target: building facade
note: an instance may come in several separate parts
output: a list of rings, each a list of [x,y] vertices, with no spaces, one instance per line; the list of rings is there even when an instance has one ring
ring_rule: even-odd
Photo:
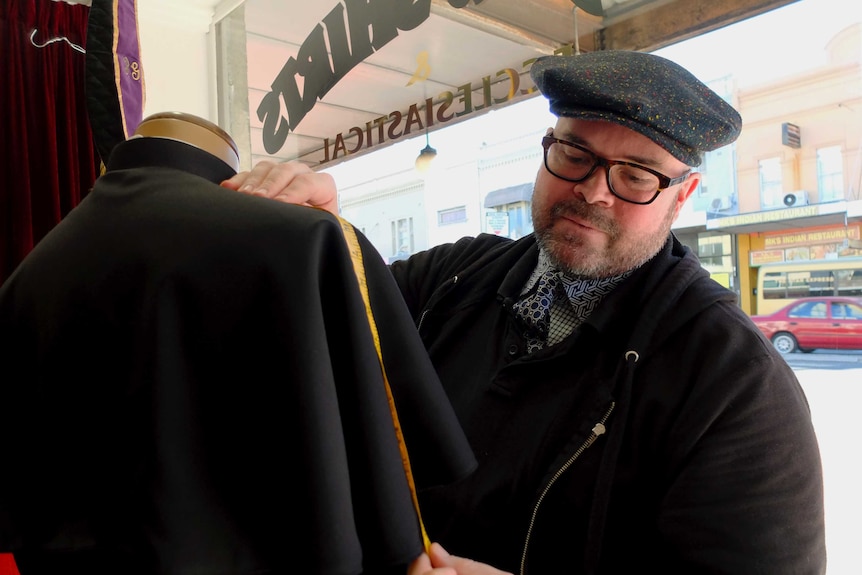
[[[859,242],[862,223],[862,76],[860,24],[854,23],[835,36],[827,47],[828,63],[822,67],[736,92],[735,103],[743,118],[743,131],[734,146],[736,191],[726,196],[709,189],[704,225],[678,228],[678,234],[697,234],[699,238],[730,236],[730,241],[699,241],[699,254],[708,260],[729,247],[737,271],[736,286],[742,306],[748,313],[756,313],[756,280],[758,267],[765,263],[800,260],[816,260],[862,256]],[[709,183],[711,166],[706,166],[706,178]]]
[[[829,62],[821,67],[743,89],[737,88],[732,75],[709,83],[735,105],[743,117],[743,131],[736,143],[708,154],[699,169],[704,175],[702,185],[696,190],[673,227],[678,238],[696,252],[715,280],[739,294],[741,307],[750,314],[756,313],[756,273],[761,264],[779,261],[812,260],[861,256],[862,214],[862,46],[859,23],[854,23],[835,36],[826,48]],[[404,165],[409,159],[398,161],[397,154],[415,155],[423,143],[417,140],[400,144],[401,149],[380,152],[332,169],[340,186],[342,214],[366,232],[386,259],[392,261],[405,248],[410,253],[482,231],[517,238],[531,231],[530,200],[534,178],[541,161],[540,137],[553,120],[540,97],[434,133],[434,145],[442,151],[432,172],[422,174],[410,169],[387,175],[385,165]],[[502,135],[488,138],[493,126],[505,125]]]

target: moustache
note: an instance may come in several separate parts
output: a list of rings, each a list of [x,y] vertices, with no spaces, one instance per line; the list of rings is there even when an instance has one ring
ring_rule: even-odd
[[[574,199],[556,202],[551,208],[550,213],[553,219],[558,219],[562,217],[575,217],[586,222],[592,227],[614,237],[618,234],[619,228],[615,221],[607,216],[600,207],[594,206],[580,200]]]

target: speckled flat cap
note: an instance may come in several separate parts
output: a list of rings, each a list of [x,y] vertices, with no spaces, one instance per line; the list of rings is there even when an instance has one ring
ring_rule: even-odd
[[[570,56],[547,56],[539,59],[531,66],[531,76],[541,92],[550,101],[550,111],[557,116],[614,122],[646,136],[689,166],[698,166],[702,161],[702,153],[732,143],[740,133],[742,121],[738,112],[721,97],[681,66],[665,58],[646,53],[630,51],[599,51]]]

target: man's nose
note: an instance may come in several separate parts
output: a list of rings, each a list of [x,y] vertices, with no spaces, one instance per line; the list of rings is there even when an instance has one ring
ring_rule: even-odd
[[[616,199],[609,187],[607,168],[598,164],[589,176],[580,182],[573,183],[573,191],[577,194],[581,195],[587,203],[594,204],[598,204],[611,205]]]

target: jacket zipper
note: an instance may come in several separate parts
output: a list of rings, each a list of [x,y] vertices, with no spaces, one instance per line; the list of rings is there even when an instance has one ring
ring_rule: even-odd
[[[605,423],[613,411],[615,406],[615,402],[612,402],[602,418],[594,426],[590,435],[580,447],[575,452],[555,473],[542,491],[534,507],[528,528],[528,532],[525,541],[520,567],[520,575],[525,575],[526,559],[531,536],[538,512],[539,508],[550,489],[564,472],[573,465],[583,452],[593,444],[601,435],[605,434],[606,430]]]
[[[431,306],[426,304],[425,308],[422,312],[419,320],[417,324],[417,331],[421,331],[422,326],[425,318],[431,309]],[[459,280],[459,276],[455,275],[454,277],[450,279],[451,285],[455,285]],[[444,285],[440,288],[445,287],[446,284],[442,284]]]
[[[425,317],[429,311],[427,307],[422,313],[420,317],[419,321],[417,325],[417,331],[421,331],[422,325],[424,321]]]

